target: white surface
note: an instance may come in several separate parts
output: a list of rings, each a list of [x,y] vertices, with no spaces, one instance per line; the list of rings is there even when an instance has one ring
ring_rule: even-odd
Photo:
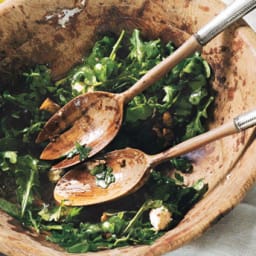
[[[256,185],[248,194],[245,199],[228,214],[198,239],[183,247],[172,252],[165,254],[165,256],[256,256]],[[256,10],[245,16],[245,19],[253,28],[256,32]],[[232,0],[222,0],[227,4],[232,2]]]
[[[165,256],[256,256],[256,220],[255,222],[256,214],[256,186],[247,196],[244,201],[232,210],[229,214],[224,217],[204,234],[200,238],[181,248],[169,253],[165,254]]]

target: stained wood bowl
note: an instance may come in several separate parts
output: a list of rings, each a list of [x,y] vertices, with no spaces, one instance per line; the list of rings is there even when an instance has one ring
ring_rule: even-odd
[[[151,1],[141,0],[76,1],[60,0],[56,1],[46,0],[39,1],[27,0],[5,0],[0,6],[0,82],[4,83],[10,80],[13,72],[20,72],[25,68],[39,63],[47,64],[53,69],[53,79],[61,78],[74,64],[79,62],[84,55],[91,47],[100,34],[111,31],[117,33],[124,29],[131,31],[135,28],[139,28],[146,37],[151,39],[160,37],[165,41],[172,40],[176,45],[180,45],[189,35],[195,32],[203,25],[223,9],[224,5],[219,0],[196,0],[192,1],[182,0],[155,0]],[[134,246],[99,252],[96,255],[160,255],[164,253],[175,249],[202,235],[206,230],[241,201],[256,179],[256,160],[255,156],[256,146],[254,140],[255,128],[237,135],[231,136],[212,143],[197,151],[191,153],[191,157],[195,159],[194,173],[186,176],[186,182],[190,184],[199,178],[204,178],[209,185],[209,190],[204,198],[191,209],[179,225],[168,232],[151,245],[143,246]],[[216,101],[214,109],[214,120],[210,124],[210,128],[217,126],[236,115],[248,109],[255,107],[256,91],[256,35],[241,19],[203,48],[203,56],[210,64],[214,72],[212,86],[217,93]],[[36,234],[23,230],[18,223],[5,213],[0,212],[0,252],[9,256],[35,255],[39,256],[52,255],[70,255],[55,245],[39,239]],[[65,11],[73,11],[72,15],[66,20],[62,17]],[[83,255],[95,255],[94,253],[88,253]]]

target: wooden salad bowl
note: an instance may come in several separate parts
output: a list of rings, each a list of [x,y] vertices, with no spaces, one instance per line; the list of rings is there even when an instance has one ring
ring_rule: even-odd
[[[5,83],[11,79],[13,72],[17,73],[36,64],[47,64],[53,69],[53,79],[60,78],[89,51],[98,37],[102,33],[111,31],[118,34],[122,29],[131,31],[135,28],[141,29],[143,35],[151,39],[160,38],[166,41],[172,40],[177,46],[206,23],[224,8],[224,4],[217,0],[208,1],[204,0],[167,0],[163,1],[157,0],[150,1],[144,0],[73,1],[63,0],[54,1],[48,0],[37,1],[27,0],[5,0],[0,6],[0,82]],[[227,137],[207,145],[199,150],[190,153],[190,157],[194,160],[194,172],[185,176],[186,183],[190,184],[202,177],[209,186],[209,190],[204,197],[187,214],[180,224],[150,245],[146,245],[126,247],[94,253],[88,253],[79,255],[160,255],[177,248],[200,236],[217,221],[226,214],[240,202],[254,183],[256,178],[256,160],[255,156],[256,144],[254,140],[255,128],[251,128],[245,132]],[[216,98],[212,120],[209,125],[209,129],[215,127],[243,112],[255,108],[256,90],[256,33],[241,19],[222,33],[204,47],[202,53],[213,69],[212,87],[216,92]],[[41,239],[34,233],[24,229],[13,219],[5,213],[0,212],[0,252],[9,256],[35,255],[39,256],[52,255],[74,255],[65,252],[57,246]],[[73,14],[65,17],[64,13]]]

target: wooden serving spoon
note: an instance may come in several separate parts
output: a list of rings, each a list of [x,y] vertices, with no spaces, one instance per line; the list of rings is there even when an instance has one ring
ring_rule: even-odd
[[[146,74],[129,89],[121,94],[116,94],[104,92],[92,92],[81,95],[73,99],[53,115],[48,121],[38,136],[36,142],[40,143],[46,139],[50,139],[50,143],[44,149],[40,157],[41,159],[52,160],[63,157],[75,149],[76,142],[91,149],[88,156],[89,157],[93,156],[109,144],[119,131],[123,118],[123,106],[131,100],[134,96],[139,94],[159,79],[183,59],[195,52],[230,25],[256,7],[256,1],[252,0],[242,1],[238,0],[229,6],[206,25],[193,35],[180,47],[171,55],[165,59]],[[72,157],[65,159],[54,166],[53,169],[69,167],[80,162],[80,157],[78,153]]]
[[[185,141],[165,151],[155,155],[148,155],[137,149],[128,148],[120,150],[116,150],[108,153],[102,158],[95,159],[84,163],[69,171],[58,181],[54,191],[54,197],[58,202],[62,202],[66,205],[72,205],[77,206],[97,204],[113,200],[129,194],[135,191],[145,184],[152,168],[169,159],[189,152],[220,138],[242,131],[256,124],[256,109],[238,116],[229,122],[207,132]],[[96,177],[90,174],[89,170],[97,161],[102,162],[103,160],[107,167],[112,168],[112,173],[116,180],[106,188],[102,188],[96,184]]]

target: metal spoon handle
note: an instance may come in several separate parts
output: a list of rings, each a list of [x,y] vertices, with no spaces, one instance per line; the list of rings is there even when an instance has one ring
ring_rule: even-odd
[[[248,112],[240,115],[236,117],[233,119],[235,127],[236,127],[237,131],[241,131],[251,127],[255,125],[256,123],[256,109],[253,110]]]
[[[254,0],[238,0],[236,1],[235,1],[224,10],[206,25],[200,29],[196,34],[195,32],[195,36],[200,44],[203,45],[207,44],[209,41],[217,35],[224,30],[234,22],[248,13],[256,7],[256,1]]]
[[[155,166],[171,158],[185,154],[218,139],[231,135],[249,128],[256,125],[256,109],[252,110],[252,111],[239,115],[232,120],[220,126],[209,131],[187,140],[165,151],[155,155],[149,156],[151,165]]]
[[[237,0],[225,9],[211,21],[197,32],[193,35],[173,53],[157,65],[150,70],[130,88],[121,94],[120,95],[125,103],[129,102],[131,99],[146,89],[161,78],[183,59],[187,57],[196,51],[200,50],[202,46],[209,42],[211,39],[221,32],[230,25],[256,7],[256,0]]]

